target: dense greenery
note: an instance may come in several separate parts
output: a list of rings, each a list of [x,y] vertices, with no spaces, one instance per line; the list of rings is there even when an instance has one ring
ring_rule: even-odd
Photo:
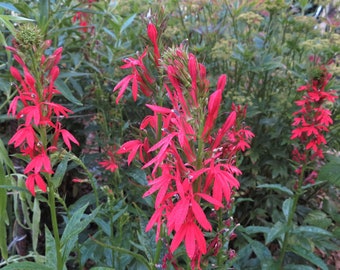
[[[191,53],[205,66],[210,84],[210,95],[218,87],[221,73],[228,76],[217,120],[214,124],[217,130],[232,112],[232,104],[246,106],[247,114],[240,126],[249,128],[255,135],[248,149],[232,158],[234,163],[242,172],[237,178],[241,184],[225,207],[217,210],[204,204],[203,209],[214,229],[204,232],[208,242],[208,252],[201,258],[201,269],[335,269],[339,268],[340,220],[339,208],[340,182],[340,121],[339,100],[325,102],[323,106],[330,112],[333,122],[325,136],[327,143],[322,149],[325,158],[307,160],[300,175],[296,173],[300,165],[292,153],[300,142],[291,138],[295,113],[299,108],[295,102],[303,99],[303,93],[296,90],[315,81],[322,82],[326,70],[332,77],[325,87],[325,91],[335,90],[339,93],[339,60],[340,42],[338,14],[316,20],[310,10],[312,4],[306,0],[293,1],[283,0],[250,1],[234,0],[196,1],[177,0],[165,1],[106,1],[77,1],[73,0],[27,1],[0,1],[0,42],[4,47],[0,51],[0,257],[0,268],[7,269],[174,269],[192,269],[184,243],[172,254],[169,249],[172,236],[164,233],[156,243],[156,228],[146,231],[147,224],[153,213],[156,196],[143,197],[148,188],[150,168],[142,169],[143,163],[136,160],[128,165],[127,156],[116,153],[125,142],[143,138],[153,131],[140,131],[141,121],[152,113],[145,103],[171,108],[169,98],[163,90],[168,74],[155,64],[155,47],[146,28],[151,23],[157,28],[157,42],[161,55],[161,65],[166,66],[179,45],[187,54]],[[4,46],[19,47],[19,55],[29,67],[35,67],[37,78],[45,77],[46,71],[38,65],[42,55],[53,56],[58,48],[63,47],[61,61],[55,64],[61,72],[53,84],[61,93],[52,100],[74,112],[61,121],[64,129],[72,133],[79,143],[65,148],[49,154],[54,173],[48,181],[47,193],[37,189],[34,197],[26,188],[27,173],[25,167],[29,158],[21,153],[10,141],[22,123],[7,112],[19,89],[10,67],[14,66],[23,74],[23,67]],[[115,87],[131,70],[119,68],[129,59],[136,59],[148,48],[144,65],[155,81],[150,88],[153,92],[150,97],[139,92],[136,102],[129,86],[118,104]],[[39,47],[45,40],[52,40],[46,51]],[[56,220],[50,219],[50,209],[55,206]],[[152,144],[161,139],[156,129]],[[208,94],[201,99],[204,105],[208,103]],[[316,171],[317,175],[311,182],[309,176]],[[41,129],[34,127],[35,132],[42,133]],[[178,199],[175,195],[172,200],[175,205]],[[46,147],[53,145],[53,137]],[[114,163],[119,168],[107,167]]]

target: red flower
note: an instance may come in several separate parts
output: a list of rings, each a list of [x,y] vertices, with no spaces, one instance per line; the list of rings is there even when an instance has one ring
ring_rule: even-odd
[[[37,137],[33,128],[31,125],[26,126],[24,125],[21,126],[20,125],[17,131],[8,142],[10,144],[14,144],[14,147],[19,147],[20,145],[24,145],[24,143],[25,141],[28,146],[28,147],[33,149],[35,144],[37,140]]]
[[[59,104],[52,102],[54,95],[60,93],[53,85],[59,74],[59,69],[57,65],[61,57],[62,48],[58,48],[52,55],[47,58],[43,55],[40,60],[43,67],[40,75],[35,78],[30,72],[28,67],[24,62],[15,48],[8,47],[9,50],[14,53],[14,58],[23,69],[23,78],[18,69],[11,67],[10,69],[12,76],[20,83],[17,87],[18,92],[18,96],[14,97],[9,107],[8,114],[15,116],[23,123],[19,125],[18,129],[9,141],[9,144],[14,144],[14,147],[20,147],[21,152],[24,156],[28,156],[29,160],[24,172],[28,176],[26,182],[27,189],[35,196],[35,184],[44,192],[46,192],[46,185],[40,173],[53,174],[52,166],[50,158],[47,152],[55,151],[60,134],[67,147],[71,150],[71,142],[79,144],[73,135],[65,129],[61,129],[61,125],[58,121],[54,123],[54,119],[60,117],[68,117],[70,110]],[[46,49],[51,45],[51,41],[45,41],[42,48]],[[23,107],[17,114],[17,105],[20,100]]]
[[[118,165],[116,163],[113,152],[109,150],[108,152],[107,150],[108,159],[100,162],[98,164],[107,170],[113,172],[117,169],[118,169]]]
[[[171,243],[170,248],[171,252],[173,253],[178,247],[183,240],[184,240],[185,245],[187,253],[190,259],[193,259],[194,256],[196,251],[198,250],[200,254],[205,254],[207,250],[206,247],[206,241],[202,232],[195,222],[191,220],[182,225],[176,233]]]
[[[35,185],[36,185],[44,192],[46,192],[47,188],[47,186],[45,182],[39,173],[31,173],[33,174],[29,174],[26,180],[26,186],[29,191],[30,191],[33,196],[35,196]]]
[[[149,23],[147,28],[147,32],[150,39],[153,45],[154,49],[154,59],[156,66],[159,66],[159,62],[160,56],[159,50],[157,42],[158,33],[156,28],[154,24],[150,23]]]
[[[124,78],[114,87],[113,91],[120,89],[116,101],[117,105],[125,92],[130,82],[132,81],[132,95],[135,102],[137,100],[138,90],[138,84],[142,91],[146,96],[150,96],[153,92],[148,88],[147,84],[153,82],[153,80],[149,74],[146,67],[144,66],[143,59],[146,56],[147,50],[145,50],[142,55],[137,58],[139,59],[129,58],[123,60],[126,64],[120,67],[123,69],[132,68],[132,74],[128,75]],[[139,73],[142,72],[142,74]]]
[[[51,174],[53,173],[50,160],[48,155],[47,155],[46,151],[42,149],[40,153],[40,154],[37,155],[33,157],[33,159],[29,162],[24,171],[25,174],[32,172],[36,174],[40,173],[41,172],[45,172]]]
[[[144,145],[144,143],[138,140],[131,140],[133,141],[129,141],[123,144],[117,152],[117,154],[120,154],[129,153],[128,158],[128,165],[130,165],[130,164],[135,157],[139,149],[140,151],[140,157],[141,159],[142,153],[141,151]]]
[[[217,118],[222,98],[222,93],[224,89],[226,83],[226,79],[227,79],[226,75],[221,75],[218,81],[216,91],[210,96],[208,106],[208,115],[205,124],[202,136],[203,138],[206,137],[213,127],[216,119]]]

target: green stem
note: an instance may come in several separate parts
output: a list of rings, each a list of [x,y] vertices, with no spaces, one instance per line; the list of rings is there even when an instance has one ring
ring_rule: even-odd
[[[116,246],[111,245],[101,242],[98,240],[92,237],[91,236],[91,240],[92,240],[97,244],[105,248],[107,248],[123,253],[128,254],[135,258],[137,260],[145,265],[149,270],[153,270],[153,268],[143,256],[127,249]]]
[[[221,208],[217,211],[218,217],[218,233],[222,230],[223,226],[222,222],[223,220],[222,208]],[[225,251],[222,247],[218,252],[217,257],[217,264],[218,266],[222,265],[222,259],[224,255]],[[219,236],[221,243],[223,243],[223,235],[222,232]]]
[[[304,164],[302,168],[302,170],[299,177],[297,189],[294,195],[293,199],[293,203],[288,216],[287,223],[287,230],[284,235],[284,238],[280,254],[279,261],[279,269],[282,270],[283,268],[285,254],[288,246],[288,241],[291,229],[292,229],[292,225],[298,202],[299,198],[301,194],[301,188],[304,177],[305,167],[306,169],[306,164]]]
[[[55,248],[57,263],[57,270],[63,270],[63,263],[61,251],[61,246],[59,232],[58,228],[57,215],[56,208],[55,193],[53,183],[49,180],[51,179],[47,179],[48,185],[48,200],[51,216],[51,218],[53,233],[55,241]],[[50,178],[49,176],[46,178]]]

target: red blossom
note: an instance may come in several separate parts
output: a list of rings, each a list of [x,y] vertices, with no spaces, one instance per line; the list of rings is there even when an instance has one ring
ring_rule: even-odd
[[[35,196],[36,192],[35,191],[35,185],[36,185],[44,192],[46,192],[47,188],[47,186],[45,182],[39,173],[31,173],[33,174],[29,174],[26,180],[26,188],[30,191],[33,196]]]
[[[27,189],[35,196],[35,185],[42,191],[46,193],[46,184],[43,175],[54,173],[48,152],[52,152],[56,150],[57,144],[60,134],[67,147],[71,150],[71,142],[79,144],[75,137],[69,131],[61,128],[61,124],[58,121],[52,122],[59,117],[67,117],[72,111],[59,104],[52,102],[54,95],[60,93],[53,85],[59,74],[59,68],[56,66],[60,60],[61,56],[62,48],[56,49],[50,57],[41,56],[42,65],[46,64],[40,76],[34,77],[16,49],[11,47],[6,47],[14,54],[14,58],[22,68],[23,72],[23,77],[17,68],[11,67],[10,69],[12,76],[20,83],[16,86],[18,91],[18,96],[14,97],[9,107],[8,114],[13,114],[21,123],[16,132],[9,141],[9,144],[14,144],[14,147],[20,147],[21,153],[25,156],[29,156],[29,161],[23,173],[27,174],[26,185]],[[45,41],[42,48],[46,49],[51,45],[51,41]],[[20,101],[22,105],[22,109],[17,113],[17,106]]]
[[[160,56],[159,50],[157,42],[158,33],[155,25],[151,23],[149,23],[147,28],[147,32],[154,49],[154,59],[156,66],[159,66],[159,62]]]
[[[327,89],[328,84],[332,76],[327,70],[325,66],[319,66],[320,76],[312,79],[312,82],[301,86],[296,90],[299,92],[303,92],[304,94],[301,99],[294,103],[300,108],[294,113],[293,112],[294,118],[292,125],[294,128],[292,131],[291,139],[297,139],[300,144],[300,148],[295,147],[292,153],[294,161],[298,163],[298,167],[295,171],[298,175],[303,177],[306,172],[302,169],[303,165],[311,161],[316,161],[316,159],[324,159],[323,146],[327,144],[325,136],[329,129],[328,127],[333,123],[331,116],[331,111],[325,107],[325,103],[334,103],[337,98],[334,90]],[[317,175],[317,171],[313,170],[304,180],[302,184],[314,184]],[[297,182],[294,188],[298,188],[299,181]],[[320,59],[318,59],[315,64],[319,63]],[[315,61],[315,56],[311,60]]]
[[[213,231],[206,208],[226,208],[230,207],[234,190],[239,188],[239,183],[235,177],[242,173],[236,166],[235,156],[240,152],[250,148],[250,142],[254,135],[244,123],[246,111],[246,106],[237,106],[233,105],[231,111],[220,128],[216,127],[219,110],[222,103],[223,92],[227,79],[226,75],[221,75],[217,83],[216,91],[209,96],[209,82],[206,76],[206,69],[203,64],[199,63],[193,54],[188,54],[182,46],[169,52],[159,63],[164,71],[161,90],[165,90],[167,95],[167,101],[161,105],[150,102],[146,106],[153,112],[143,119],[140,126],[140,136],[145,136],[144,140],[138,139],[125,142],[116,154],[128,154],[128,165],[136,158],[143,163],[142,169],[148,171],[148,190],[144,193],[143,197],[155,195],[154,212],[146,227],[146,232],[157,224],[156,240],[159,240],[162,225],[166,226],[168,234],[173,237],[169,248],[172,254],[183,242],[188,256],[191,260],[191,267],[200,269],[201,257],[208,252],[205,233]],[[142,60],[145,55],[146,50],[138,59],[129,58],[124,60],[125,64],[120,68],[131,68],[131,73],[117,84],[113,91],[119,91],[116,103],[120,100],[130,83],[132,83],[132,96],[135,101],[138,94],[138,87],[153,85],[156,81],[152,79]],[[157,33],[154,25],[148,24],[148,35],[155,50],[157,39]],[[154,59],[159,59],[154,50]],[[326,113],[319,118],[327,118]]]
[[[118,168],[118,166],[115,159],[114,154],[112,151],[109,150],[107,151],[108,159],[104,160],[100,162],[98,162],[98,164],[107,170],[111,172],[113,172],[117,170]]]

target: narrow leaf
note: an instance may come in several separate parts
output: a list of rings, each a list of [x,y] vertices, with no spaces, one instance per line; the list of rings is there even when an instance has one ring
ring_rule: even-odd
[[[300,246],[294,245],[295,246],[290,246],[290,251],[291,251],[305,259],[317,266],[323,270],[328,270],[328,268],[324,261],[318,257],[312,252],[310,250],[306,250],[306,249]]]
[[[126,29],[127,28],[131,25],[134,20],[134,19],[136,16],[136,14],[134,14],[126,20],[123,24],[120,30],[120,34],[122,34]]]
[[[54,175],[53,176],[51,180],[53,184],[54,187],[57,188],[59,187],[63,179],[67,169],[68,165],[69,158],[66,154],[63,159],[58,165]]]
[[[74,247],[78,239],[79,234],[88,226],[90,222],[92,222],[95,217],[99,211],[100,207],[96,208],[90,215],[84,215],[84,213],[88,205],[89,204],[85,204],[84,206],[75,211],[69,221],[68,221],[62,236],[61,241],[63,257],[64,261],[66,261],[67,260],[70,253]]]
[[[48,258],[48,262],[50,266],[54,269],[57,269],[57,262],[55,246],[55,241],[51,233],[47,227],[46,225],[45,228],[45,257]]]
[[[293,205],[293,200],[290,198],[286,199],[283,203],[282,208],[283,213],[285,217],[286,221],[288,221],[288,217]]]
[[[75,104],[80,106],[83,104],[76,98],[75,98],[68,86],[65,83],[65,82],[59,79],[58,78],[55,82],[55,84],[57,88],[62,94],[66,99]]]
[[[40,231],[40,228],[41,212],[39,201],[35,196],[33,207],[32,227],[32,234],[33,250],[36,251],[37,249],[38,239]]]
[[[293,192],[289,189],[288,188],[283,186],[279,184],[261,184],[263,185],[258,185],[257,188],[266,188],[285,193],[291,196],[293,195]]]
[[[274,240],[282,237],[288,228],[287,227],[285,223],[278,222],[272,227],[267,235],[266,239],[265,244],[269,244],[270,243]]]
[[[39,264],[34,262],[30,262],[26,261],[28,262],[23,262],[15,263],[8,265],[0,269],[5,270],[53,270],[56,268],[51,268],[45,265]]]

